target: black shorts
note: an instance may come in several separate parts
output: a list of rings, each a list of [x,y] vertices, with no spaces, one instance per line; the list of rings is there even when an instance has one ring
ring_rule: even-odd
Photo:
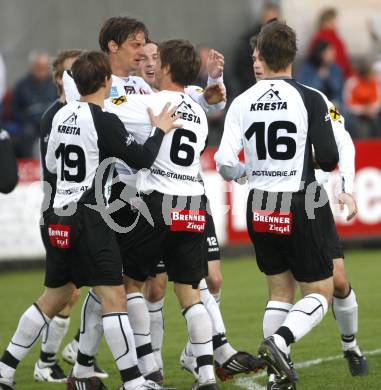
[[[332,256],[328,244],[328,238],[333,222],[332,213],[328,203],[314,210],[315,218],[309,219],[306,210],[306,195],[299,193],[292,194],[290,207],[286,214],[279,212],[283,194],[263,193],[262,202],[258,202],[261,192],[255,189],[255,198],[253,206],[254,190],[251,190],[248,197],[247,220],[248,231],[255,248],[258,268],[267,275],[275,275],[290,270],[297,281],[304,282],[310,282],[322,280],[331,277],[333,268]],[[276,201],[271,209],[276,211],[265,212],[267,197],[275,197]],[[320,191],[316,197],[321,196]]]
[[[59,216],[53,211],[45,220],[45,224],[42,228],[43,241],[46,249],[46,267],[45,286],[52,288],[60,287],[72,281],[78,289],[83,286],[118,285],[123,284],[122,275],[122,265],[120,253],[114,233],[107,225],[98,212],[83,205],[77,205],[77,211],[71,216]]]
[[[207,261],[211,261],[220,260],[220,249],[217,237],[216,235],[214,222],[212,214],[209,211],[206,216],[206,222],[204,238],[205,238],[205,245],[206,255]],[[156,274],[167,272],[164,260],[160,260],[156,267]]]
[[[135,228],[127,234],[119,235],[118,240],[121,251],[125,275],[139,281],[145,281],[148,277],[156,275],[158,262],[163,259],[169,280],[185,284],[190,284],[196,287],[207,274],[207,262],[205,254],[205,226],[206,200],[205,196],[187,197],[167,196],[156,192],[141,197],[149,211],[151,218],[146,218],[141,215]],[[188,214],[190,209],[193,213],[193,222],[185,222],[182,214]]]

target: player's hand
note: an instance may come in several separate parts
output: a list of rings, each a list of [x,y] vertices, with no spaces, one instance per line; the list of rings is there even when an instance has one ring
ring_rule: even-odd
[[[157,127],[164,131],[166,134],[172,130],[177,128],[181,128],[183,124],[175,123],[180,117],[180,115],[176,115],[176,111],[177,107],[175,106],[170,109],[171,103],[168,102],[163,108],[159,115],[155,116],[151,108],[148,108],[147,110],[153,127]]]
[[[226,89],[223,84],[218,83],[216,84],[211,84],[206,87],[203,93],[204,98],[206,102],[210,105],[212,105],[217,104],[221,102],[226,101]]]
[[[206,66],[209,76],[214,79],[220,78],[222,74],[224,69],[224,58],[223,54],[222,54],[217,51],[213,49],[211,49],[208,56]]]
[[[342,212],[344,209],[344,205],[346,205],[348,209],[348,215],[346,219],[349,221],[354,218],[358,211],[357,206],[357,204],[355,199],[352,194],[341,192],[338,197],[340,209]]]

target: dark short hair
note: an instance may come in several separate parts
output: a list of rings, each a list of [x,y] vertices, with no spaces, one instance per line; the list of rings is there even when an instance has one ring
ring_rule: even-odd
[[[82,53],[84,51],[77,49],[72,49],[70,50],[64,50],[59,52],[57,56],[54,60],[52,66],[53,78],[54,80],[58,79],[62,79],[64,71],[64,63],[67,59],[79,57]]]
[[[263,26],[257,38],[257,47],[258,51],[264,60],[269,69],[275,72],[278,72],[287,68],[294,60],[297,50],[296,39],[296,35],[293,29],[283,22],[275,21]]]
[[[138,33],[143,32],[147,41],[148,37],[148,32],[144,23],[133,18],[125,17],[111,17],[104,23],[99,34],[99,43],[100,47],[103,52],[109,53],[108,42],[113,41],[119,46],[123,44],[129,37],[134,36]]]
[[[168,65],[170,67],[171,77],[173,82],[182,86],[186,86],[194,82],[200,70],[200,57],[194,46],[188,40],[170,40],[159,43],[159,53],[161,61],[161,66],[162,68]]]
[[[112,73],[111,68],[110,61],[107,55],[99,51],[91,51],[89,52],[84,52],[73,64],[71,71],[76,85],[80,95],[85,96],[93,93],[99,90],[104,82],[105,78],[110,79]]]

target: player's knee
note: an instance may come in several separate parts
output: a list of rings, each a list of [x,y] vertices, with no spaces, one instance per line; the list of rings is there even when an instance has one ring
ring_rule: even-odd
[[[62,295],[58,295],[58,294],[54,296],[50,295],[45,292],[36,302],[36,303],[40,310],[50,318],[52,318],[63,310],[68,303],[70,298],[69,296]]]
[[[138,281],[125,276],[124,279],[125,294],[136,293],[141,293],[143,292],[144,282]]]
[[[338,276],[340,277],[335,277],[334,280],[334,295],[337,297],[343,297],[347,296],[350,290],[350,285],[346,277],[342,275]]]
[[[192,287],[192,285],[189,285],[175,282],[174,285],[174,291],[178,299],[179,303],[183,310],[191,306],[200,302],[200,293],[198,289]]]
[[[80,297],[81,295],[81,290],[79,289],[75,289],[72,294],[69,304],[71,308],[73,307]]]
[[[166,286],[161,283],[152,283],[154,284],[150,284],[149,288],[146,289],[145,294],[145,298],[150,302],[157,302],[164,298],[166,289]]]
[[[334,295],[338,297],[344,297],[349,294],[350,289],[350,285],[347,278],[344,267],[340,266],[336,266],[335,265],[333,274],[334,288]]]
[[[126,295],[123,286],[103,286],[100,288],[95,288],[95,293],[100,297],[102,308],[103,313],[116,312],[122,312],[126,311],[127,304],[126,301]]]
[[[294,303],[296,284],[292,283],[288,285],[276,286],[274,285],[270,286],[269,300],[276,301],[278,301],[288,303]]]
[[[219,270],[216,272],[214,272],[207,276],[206,278],[206,282],[209,290],[211,294],[218,294],[220,291],[222,286],[223,278],[221,273]]]
[[[323,296],[326,300],[329,305],[332,302],[334,287],[333,277],[328,277],[328,278],[321,280],[310,282],[298,282],[301,289],[302,295],[304,297],[311,294],[319,294]]]

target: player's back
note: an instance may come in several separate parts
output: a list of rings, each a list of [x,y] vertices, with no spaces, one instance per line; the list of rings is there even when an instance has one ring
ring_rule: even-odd
[[[182,118],[177,122],[183,124],[182,128],[176,129],[165,136],[158,155],[151,168],[151,172],[142,182],[139,190],[146,192],[153,190],[163,193],[177,195],[199,195],[204,193],[203,185],[198,175],[200,170],[200,155],[205,148],[208,131],[207,118],[202,108],[187,95],[183,93],[170,91],[163,91],[150,95],[132,95],[127,97],[125,102],[116,104],[111,101],[105,104],[106,109],[116,114],[121,120],[130,134],[140,143],[144,143],[151,133],[152,128],[147,109],[151,108],[156,116],[160,113],[165,104],[169,102],[173,106],[177,106],[177,112]],[[123,181],[131,185],[133,181],[128,178],[129,171],[128,167],[123,167],[119,164],[117,169]]]
[[[93,183],[94,177],[100,161],[100,154],[98,144],[98,135],[94,123],[94,118],[88,103],[74,101],[61,108],[54,117],[47,151],[46,162],[47,168],[51,171],[56,169],[57,175],[57,186],[56,195],[54,201],[54,207],[62,207],[72,202],[77,202],[87,190],[91,188]],[[100,109],[100,107],[93,105],[94,109]],[[60,164],[56,164],[59,159]]]
[[[195,195],[200,195],[204,193],[204,187],[199,175],[200,169],[200,156],[206,146],[208,131],[207,119],[204,110],[186,94],[177,92],[163,91],[154,95],[152,100],[154,113],[158,113],[166,102],[170,102],[178,107],[176,113],[181,116],[179,121],[182,125],[182,128],[175,129],[164,137],[158,156],[151,168],[151,172],[142,182],[141,191],[145,192],[153,190],[166,194],[190,196]]]
[[[226,119],[225,128],[233,128],[238,125],[242,132],[243,145],[245,152],[245,163],[250,187],[272,192],[300,191],[307,184],[315,180],[311,145],[318,149],[317,156],[325,169],[326,162],[329,169],[333,169],[332,162],[335,152],[337,158],[337,150],[334,146],[334,142],[330,120],[326,104],[321,95],[315,91],[307,88],[291,79],[263,79],[234,100]],[[322,145],[327,141],[327,149]]]

